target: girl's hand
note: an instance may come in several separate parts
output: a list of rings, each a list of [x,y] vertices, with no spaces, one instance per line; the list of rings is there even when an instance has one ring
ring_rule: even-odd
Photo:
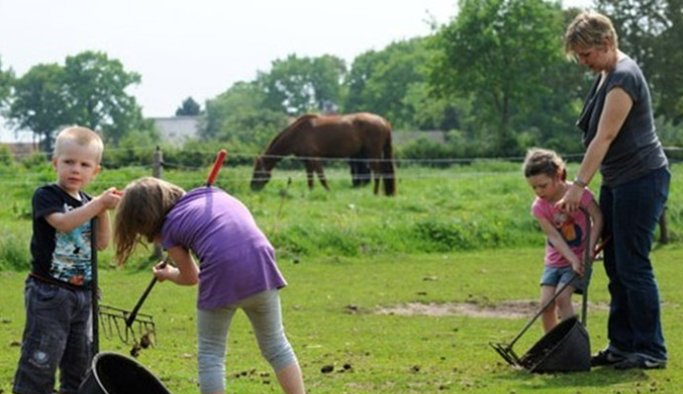
[[[584,275],[585,270],[584,263],[577,259],[571,263],[573,271],[581,277],[585,276]]]
[[[169,264],[165,260],[156,264],[153,268],[153,273],[159,282],[163,282],[167,279],[173,280],[173,278],[178,276],[178,268],[174,267]]]

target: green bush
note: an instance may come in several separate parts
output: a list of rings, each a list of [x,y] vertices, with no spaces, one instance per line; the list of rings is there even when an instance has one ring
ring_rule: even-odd
[[[0,270],[4,270],[8,269],[17,271],[26,270],[30,267],[30,262],[28,245],[28,241],[5,229],[0,231]]]

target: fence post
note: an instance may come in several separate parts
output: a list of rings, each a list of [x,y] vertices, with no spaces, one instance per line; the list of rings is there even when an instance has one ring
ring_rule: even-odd
[[[152,174],[154,178],[162,179],[163,171],[163,154],[159,146],[157,146],[155,151],[153,155],[153,163]],[[162,249],[160,245],[154,243],[154,249],[152,257],[156,260],[160,260],[162,257]]]

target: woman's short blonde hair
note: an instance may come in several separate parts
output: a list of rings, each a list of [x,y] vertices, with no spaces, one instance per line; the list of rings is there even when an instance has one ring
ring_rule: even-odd
[[[564,44],[565,52],[569,58],[576,60],[576,53],[577,49],[599,47],[603,46],[606,40],[614,45],[616,49],[618,46],[618,36],[611,20],[606,16],[600,13],[593,11],[583,11],[577,15],[567,28],[564,37]]]

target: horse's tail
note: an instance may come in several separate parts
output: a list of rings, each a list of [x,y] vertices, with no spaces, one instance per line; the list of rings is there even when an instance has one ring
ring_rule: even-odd
[[[395,173],[391,133],[390,131],[383,147],[383,157],[381,161],[381,171],[384,187],[385,195],[390,196],[394,196],[396,193],[396,184]]]

